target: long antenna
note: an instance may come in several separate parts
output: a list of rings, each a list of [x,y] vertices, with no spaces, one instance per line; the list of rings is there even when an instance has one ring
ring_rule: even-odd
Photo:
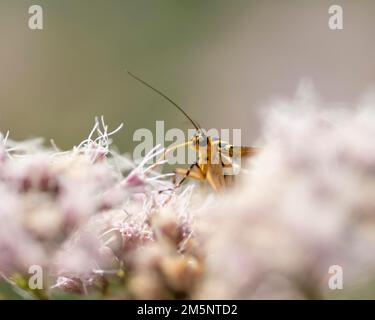
[[[131,71],[126,70],[126,71],[130,76],[144,85],[151,89],[158,94],[168,101],[172,104],[185,115],[186,118],[190,120],[190,121],[194,126],[196,130],[200,130],[200,126],[194,121],[192,119],[178,104],[171,99],[165,94],[160,91],[142,79],[130,72]]]

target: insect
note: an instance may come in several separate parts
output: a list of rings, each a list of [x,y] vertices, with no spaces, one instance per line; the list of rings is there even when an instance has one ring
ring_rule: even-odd
[[[234,175],[230,173],[234,166],[235,165],[233,159],[240,159],[243,157],[250,157],[259,153],[261,149],[256,147],[234,146],[212,137],[206,134],[199,124],[195,121],[175,102],[166,95],[139,77],[128,71],[126,71],[130,76],[155,92],[177,108],[191,123],[197,131],[189,141],[166,149],[162,157],[165,159],[166,155],[181,147],[190,146],[193,150],[197,152],[197,161],[192,164],[187,168],[177,168],[175,171],[174,182],[176,187],[179,187],[187,178],[191,178],[202,181],[207,180],[214,191],[219,191],[233,184],[234,180]],[[183,177],[176,183],[176,176]]]

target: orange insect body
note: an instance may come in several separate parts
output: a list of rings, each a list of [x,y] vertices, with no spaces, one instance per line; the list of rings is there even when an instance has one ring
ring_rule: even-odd
[[[151,89],[172,104],[188,118],[197,131],[190,141],[180,145],[167,149],[164,153],[162,158],[164,159],[168,153],[172,152],[178,148],[190,145],[198,153],[197,162],[193,164],[187,169],[177,168],[175,173],[184,177],[176,184],[176,187],[180,186],[188,177],[200,180],[207,180],[210,185],[215,191],[219,191],[233,183],[234,175],[227,173],[227,169],[233,169],[233,161],[234,157],[247,157],[252,156],[258,153],[261,149],[254,147],[237,147],[224,143],[219,139],[215,140],[211,137],[206,135],[197,123],[176,103],[166,95],[137,76],[127,71],[129,75],[146,86]]]
[[[189,177],[199,180],[207,180],[214,191],[219,191],[232,185],[235,177],[233,167],[233,157],[242,157],[240,158],[256,155],[260,150],[259,148],[251,147],[237,147],[224,143],[220,139],[214,140],[211,136],[206,136],[199,131],[194,135],[191,141],[192,147],[198,154],[197,161],[188,169],[176,168],[176,174],[183,176],[182,180],[177,184],[179,185],[188,177]]]

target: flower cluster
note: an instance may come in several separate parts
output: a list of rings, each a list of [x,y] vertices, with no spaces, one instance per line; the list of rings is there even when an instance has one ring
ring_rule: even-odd
[[[234,186],[222,192],[209,194],[189,182],[177,188],[167,179],[171,174],[160,174],[164,149],[155,146],[137,166],[125,156],[115,152],[111,146],[111,136],[119,130],[109,131],[103,119],[97,119],[89,137],[68,152],[44,147],[40,140],[17,142],[10,140],[8,134],[0,136],[0,292],[4,282],[25,298],[53,298],[57,296],[123,299],[303,298],[307,299],[345,297],[371,297],[370,283],[375,273],[375,111],[370,107],[343,110],[319,108],[305,100],[297,99],[268,111],[261,139],[261,152],[245,164]],[[44,272],[44,288],[32,291],[27,285],[31,265],[41,266]],[[332,290],[333,276],[343,276],[344,290]],[[331,270],[341,270],[341,274],[331,274]],[[156,163],[146,166],[154,158]]]
[[[346,297],[352,296],[356,288],[366,287],[366,281],[372,281],[375,264],[375,109],[363,107],[353,110],[324,109],[316,107],[313,102],[296,99],[269,111],[265,125],[263,140],[265,146],[262,152],[248,164],[249,172],[236,187],[202,218],[201,226],[206,242],[208,276],[199,293],[198,297],[223,298],[334,298],[342,294]],[[337,267],[342,270],[344,290],[337,290],[330,280],[337,275],[330,272]]]
[[[122,294],[131,297],[143,297],[132,283],[139,282],[147,271],[137,267],[139,251],[153,247],[158,248],[162,257],[160,268],[166,268],[168,273],[160,281],[160,294],[166,295],[181,294],[188,296],[190,288],[165,285],[171,281],[178,282],[178,276],[186,276],[185,272],[177,275],[170,269],[181,267],[181,258],[189,269],[191,259],[185,257],[182,253],[192,240],[191,222],[187,212],[187,203],[191,193],[189,189],[177,196],[173,189],[173,185],[165,179],[168,175],[157,174],[155,168],[163,163],[156,162],[151,169],[144,166],[149,160],[158,156],[164,151],[156,146],[137,167],[126,158],[110,149],[111,141],[110,136],[120,129],[110,132],[103,120],[97,120],[88,138],[68,152],[44,148],[40,140],[17,143],[8,139],[8,135],[1,137],[0,194],[0,267],[2,279],[16,286],[22,278],[24,283],[29,278],[28,269],[34,265],[40,266],[47,274],[46,279],[47,287],[43,288],[43,296],[49,297],[59,290],[81,294],[96,293],[107,295],[114,290],[110,285],[110,281],[116,282],[114,287],[126,288]],[[173,261],[164,261],[164,251]],[[187,282],[192,285],[190,279],[196,275],[192,275]]]

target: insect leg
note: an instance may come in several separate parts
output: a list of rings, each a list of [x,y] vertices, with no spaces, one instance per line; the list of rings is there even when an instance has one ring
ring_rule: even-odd
[[[178,187],[190,176],[193,178],[200,180],[202,180],[206,177],[205,176],[201,169],[196,162],[187,169],[185,171],[183,175],[183,177],[176,185],[176,187]],[[175,171],[177,175],[179,170],[180,172],[185,169],[176,169]],[[194,168],[199,170],[197,170],[193,171]],[[176,175],[175,175],[174,180],[176,176]]]

